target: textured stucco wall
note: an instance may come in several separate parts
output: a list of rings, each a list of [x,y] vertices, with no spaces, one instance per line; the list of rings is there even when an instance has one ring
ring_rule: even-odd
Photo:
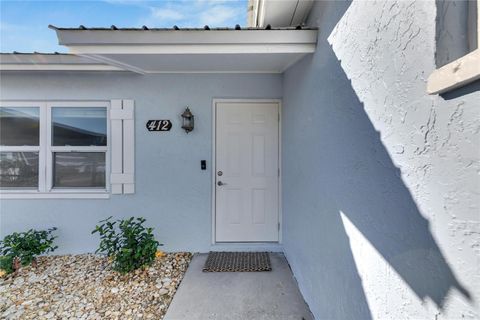
[[[126,73],[58,73],[5,73],[1,76],[0,99],[63,100],[108,100],[118,98],[130,98],[135,100],[136,193],[132,195],[113,195],[107,200],[69,200],[65,199],[45,200],[0,200],[0,238],[14,231],[55,226],[59,228],[58,253],[93,252],[98,244],[98,238],[89,234],[98,221],[109,216],[144,216],[149,224],[154,227],[160,242],[165,244],[164,250],[185,250],[205,252],[210,250],[211,236],[212,98],[281,98],[282,81],[280,75],[225,74],[221,75],[196,74],[158,75],[143,76]],[[148,119],[172,119],[173,129],[167,133],[148,132],[144,126]],[[187,135],[181,128],[181,114],[187,104],[195,115],[195,130]],[[200,171],[200,162],[207,159],[207,170]]]
[[[317,1],[308,22],[320,28],[317,52],[294,65],[284,75],[283,134],[283,187],[284,241],[285,251],[305,297],[317,319],[478,319],[480,298],[480,178],[480,94],[477,83],[443,96],[429,96],[425,94],[426,80],[435,67],[435,30],[436,8],[434,1]]]

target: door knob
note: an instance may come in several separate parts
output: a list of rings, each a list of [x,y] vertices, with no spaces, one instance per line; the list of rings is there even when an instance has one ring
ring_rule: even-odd
[[[219,181],[218,180],[217,185],[220,186],[226,185],[226,183],[221,182],[223,181]]]

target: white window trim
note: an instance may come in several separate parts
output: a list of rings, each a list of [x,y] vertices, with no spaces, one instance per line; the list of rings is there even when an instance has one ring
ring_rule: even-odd
[[[39,151],[39,182],[38,189],[0,189],[0,199],[88,199],[106,199],[110,197],[110,146],[111,142],[110,125],[110,101],[95,101],[90,100],[86,101],[0,101],[0,106],[5,107],[40,107],[40,119],[39,146],[12,147],[6,146],[0,147],[0,151]],[[51,146],[51,111],[52,107],[106,107],[107,135],[107,146],[69,146],[65,147],[57,146]],[[72,152],[94,152],[96,151],[105,152],[105,180],[106,184],[104,188],[99,189],[95,188],[70,188],[54,189],[52,181],[53,174],[52,155],[53,151]]]
[[[440,94],[455,89],[472,82],[480,78],[480,0],[477,0],[477,36],[477,49],[444,66],[433,71],[429,77],[427,83],[427,94]]]

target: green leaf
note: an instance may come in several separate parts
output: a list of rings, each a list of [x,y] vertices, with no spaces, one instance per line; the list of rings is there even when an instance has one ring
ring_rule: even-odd
[[[100,221],[101,225],[95,228],[99,234],[100,238],[100,243],[96,252],[106,254],[114,257],[113,265],[113,269],[122,273],[126,273],[136,269],[141,268],[152,263],[155,259],[156,250],[159,245],[152,233],[153,228],[146,228],[143,224],[146,220],[142,217],[131,217],[121,220],[111,221],[108,219]]]

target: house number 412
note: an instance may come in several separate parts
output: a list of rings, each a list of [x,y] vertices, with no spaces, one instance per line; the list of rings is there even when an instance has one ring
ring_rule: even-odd
[[[148,120],[146,124],[146,128],[150,131],[170,131],[171,127],[172,129],[172,124],[170,120]]]

